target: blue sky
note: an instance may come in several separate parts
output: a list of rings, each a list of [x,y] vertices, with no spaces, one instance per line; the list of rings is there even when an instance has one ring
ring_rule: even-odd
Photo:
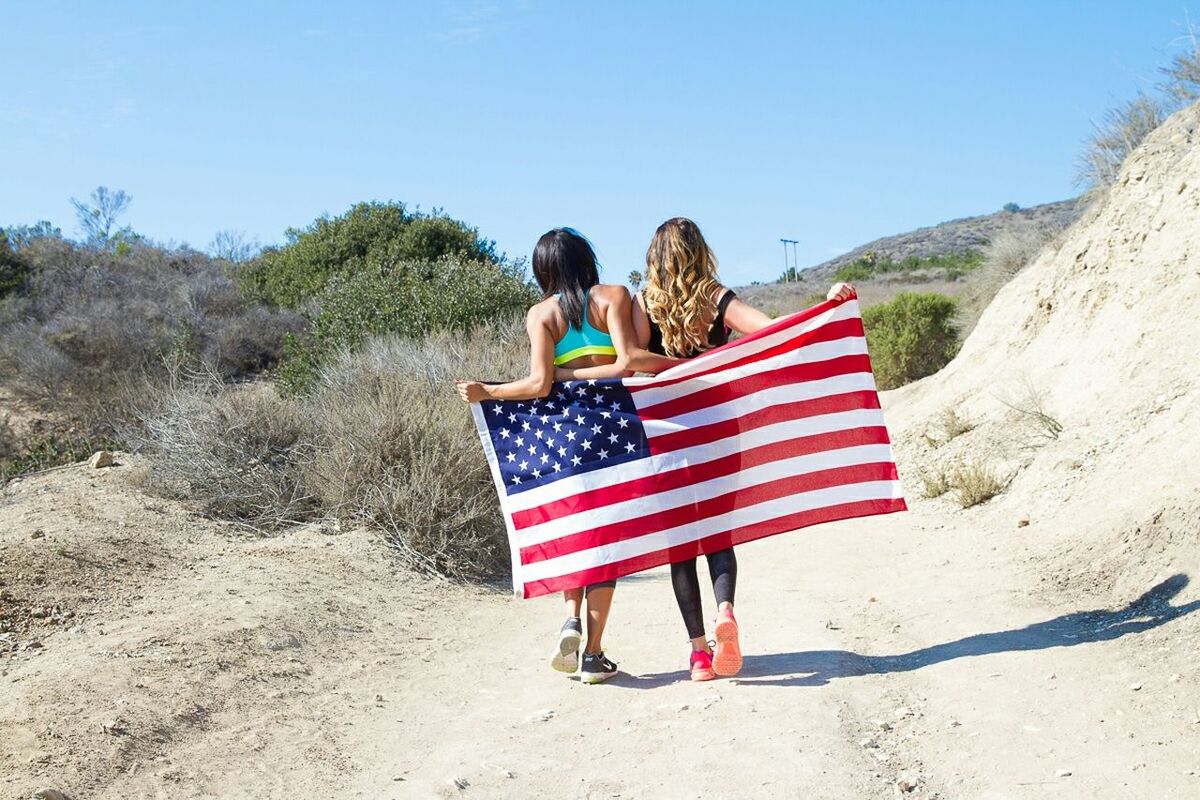
[[[134,196],[127,220],[141,234],[204,247],[219,229],[238,229],[265,243],[282,241],[284,230],[366,199],[394,199],[444,210],[477,226],[511,255],[528,255],[539,234],[556,225],[574,225],[591,237],[613,282],[641,266],[652,230],[669,215],[690,215],[704,228],[730,284],[773,279],[784,267],[780,237],[799,239],[799,264],[808,266],[878,236],[995,209],[1009,201],[1030,205],[1073,195],[1074,160],[1094,118],[1141,89],[1152,89],[1190,19],[1200,21],[1200,2],[763,2],[523,2],[330,4],[298,2],[110,3],[0,2],[5,42],[0,49],[0,226],[48,219],[75,233],[70,201],[103,184]]]

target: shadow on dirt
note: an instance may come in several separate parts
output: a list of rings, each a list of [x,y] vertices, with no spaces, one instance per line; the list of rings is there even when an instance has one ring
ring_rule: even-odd
[[[734,681],[742,685],[821,686],[839,678],[910,671],[956,659],[1006,652],[1032,651],[1107,641],[1152,629],[1200,609],[1200,600],[1176,606],[1170,602],[1189,582],[1188,575],[1176,574],[1158,584],[1122,608],[1074,612],[1018,629],[983,633],[897,655],[873,656],[842,650],[819,650],[745,656],[742,670]],[[636,688],[649,688],[688,679],[684,671],[640,676],[621,676],[620,685]]]

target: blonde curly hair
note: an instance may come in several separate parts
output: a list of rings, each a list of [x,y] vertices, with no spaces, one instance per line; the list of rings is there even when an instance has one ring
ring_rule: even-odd
[[[672,357],[684,357],[709,348],[708,332],[717,313],[716,294],[721,285],[717,279],[717,261],[696,224],[688,218],[677,217],[666,221],[657,229],[646,254],[647,272],[643,297],[647,315],[661,330],[664,353]]]

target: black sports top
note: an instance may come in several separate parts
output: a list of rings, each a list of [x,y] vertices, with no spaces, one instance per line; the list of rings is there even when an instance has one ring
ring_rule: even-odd
[[[717,305],[717,312],[709,331],[708,341],[710,348],[726,344],[729,338],[730,329],[724,323],[724,318],[728,305],[737,296],[733,290],[727,289],[720,299]],[[663,347],[661,330],[654,321],[650,318],[650,338],[647,348],[650,352],[661,355],[667,355]],[[703,350],[687,353],[682,358],[692,358],[701,354]],[[644,296],[643,299],[643,307],[645,307]]]

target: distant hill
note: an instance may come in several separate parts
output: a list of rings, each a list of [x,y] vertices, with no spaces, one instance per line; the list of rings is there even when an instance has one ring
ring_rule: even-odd
[[[817,284],[830,280],[837,269],[856,260],[872,250],[878,258],[900,261],[910,257],[923,258],[953,254],[980,249],[1001,232],[1017,226],[1030,224],[1064,230],[1080,216],[1086,205],[1080,197],[1012,211],[1001,211],[991,214],[957,219],[899,234],[883,237],[862,245],[839,256],[803,271],[805,280]]]

